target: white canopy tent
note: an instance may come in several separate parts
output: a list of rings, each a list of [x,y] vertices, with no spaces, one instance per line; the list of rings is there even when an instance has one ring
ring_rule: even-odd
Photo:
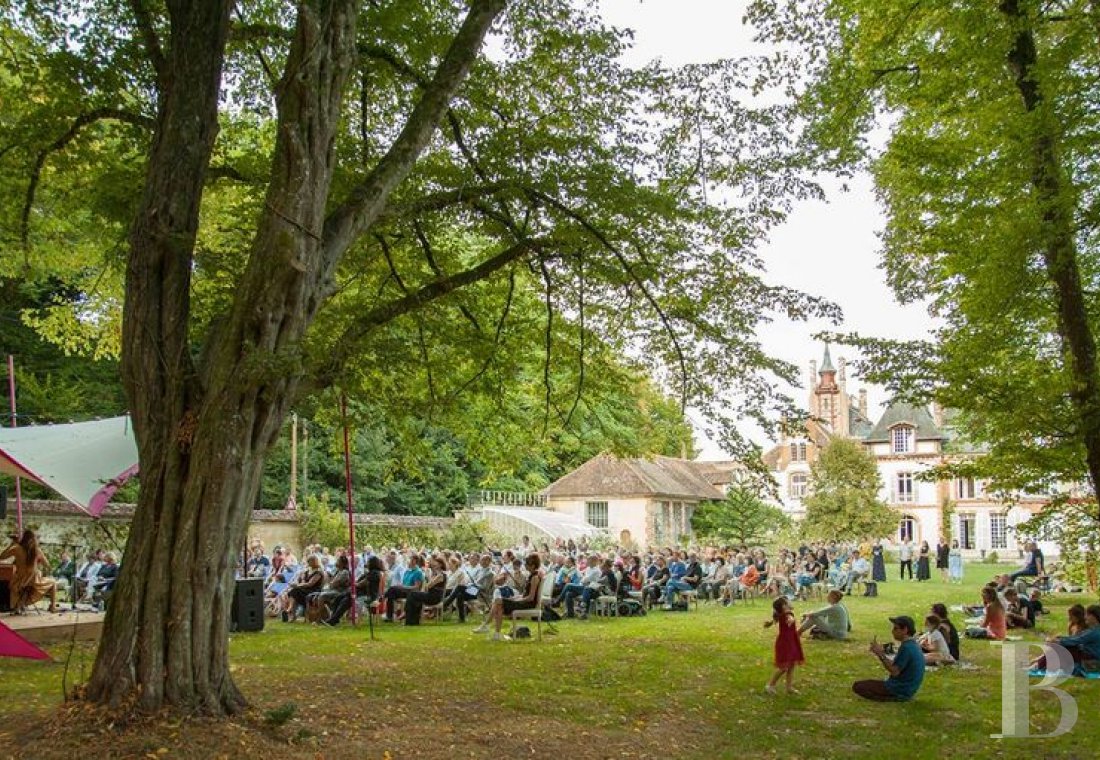
[[[81,423],[33,426],[14,428],[0,428],[0,472],[30,480],[50,488],[92,516],[98,517],[117,489],[138,472],[138,452],[129,418],[123,416],[114,418]]]

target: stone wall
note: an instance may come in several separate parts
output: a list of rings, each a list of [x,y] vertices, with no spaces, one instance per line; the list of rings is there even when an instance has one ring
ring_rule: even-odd
[[[99,520],[95,520],[74,505],[59,501],[26,500],[23,504],[23,519],[25,527],[35,530],[43,547],[52,561],[61,548],[100,548],[119,551],[124,547],[130,523],[134,513],[134,505],[108,504]],[[302,549],[298,513],[290,510],[254,510],[248,532],[249,540],[260,539],[268,550],[277,545],[289,546],[299,553]],[[396,528],[414,528],[446,530],[453,524],[454,518],[369,514],[356,514],[354,518],[356,525]],[[16,524],[14,500],[9,498],[8,518],[0,522],[4,535],[14,533]]]

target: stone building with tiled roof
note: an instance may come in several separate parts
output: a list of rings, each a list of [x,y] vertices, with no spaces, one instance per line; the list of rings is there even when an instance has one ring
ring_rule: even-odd
[[[569,514],[609,533],[615,539],[625,545],[635,544],[639,546],[672,543],[691,533],[691,519],[696,507],[703,502],[722,499],[739,466],[729,462],[701,462],[662,456],[626,459],[604,453],[596,456],[543,490],[548,509]]]

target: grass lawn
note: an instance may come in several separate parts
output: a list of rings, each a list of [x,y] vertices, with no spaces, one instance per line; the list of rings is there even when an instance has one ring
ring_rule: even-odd
[[[849,643],[803,641],[808,663],[796,676],[801,695],[767,696],[761,688],[770,674],[774,629],[762,629],[771,609],[768,600],[726,608],[709,604],[689,613],[653,613],[643,618],[561,622],[558,635],[539,642],[494,643],[451,620],[414,629],[385,625],[371,642],[365,626],[335,630],[269,621],[265,632],[233,636],[234,675],[254,707],[233,721],[153,719],[114,725],[78,706],[58,710],[67,646],[53,647],[53,664],[0,660],[0,755],[18,758],[79,757],[246,757],[371,758],[498,757],[569,758],[650,757],[831,757],[860,758],[972,757],[1095,758],[1100,751],[1100,681],[1075,679],[1062,686],[1076,700],[1080,718],[1071,733],[1053,739],[995,740],[1001,726],[1001,647],[964,639],[961,652],[977,669],[930,669],[916,701],[902,704],[872,704],[853,696],[851,682],[885,674],[866,650],[872,634],[889,641],[888,615],[909,614],[920,622],[932,602],[977,603],[977,588],[997,567],[970,564],[963,586],[892,581],[881,585],[878,599],[849,598],[854,630]],[[1031,692],[1032,731],[1048,732],[1058,720],[1058,702],[1052,693]],[[1037,640],[1045,632],[1064,633],[1065,608],[1085,597],[1059,596],[1045,600],[1052,611],[1027,638]],[[70,665],[69,682],[91,663],[92,649],[76,649]],[[796,602],[796,613],[820,606]]]

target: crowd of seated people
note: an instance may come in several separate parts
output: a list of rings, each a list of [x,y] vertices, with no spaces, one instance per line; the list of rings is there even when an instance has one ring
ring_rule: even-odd
[[[353,574],[349,556],[341,547],[332,552],[318,545],[307,546],[301,563],[289,547],[276,546],[270,558],[259,543],[253,543],[240,574],[264,579],[269,612],[291,623],[301,618],[336,625],[348,615],[353,581],[357,600],[372,604],[383,620],[418,625],[425,607],[434,615],[454,611],[463,623],[473,608],[480,612],[483,629],[488,631],[495,610],[513,607],[501,601],[519,597],[529,603],[531,572],[525,560],[531,555],[539,556],[539,572],[553,577],[550,605],[562,617],[584,619],[593,613],[593,601],[615,597],[618,609],[684,609],[682,595],[692,591],[700,600],[720,602],[728,606],[750,594],[807,599],[813,586],[831,584],[843,594],[866,574],[858,551],[847,545],[821,544],[777,551],[774,561],[762,548],[710,548],[704,551],[670,547],[641,554],[617,548],[597,552],[582,543],[557,542],[553,547],[528,541],[504,550],[466,553],[447,550],[367,549],[357,555]]]

